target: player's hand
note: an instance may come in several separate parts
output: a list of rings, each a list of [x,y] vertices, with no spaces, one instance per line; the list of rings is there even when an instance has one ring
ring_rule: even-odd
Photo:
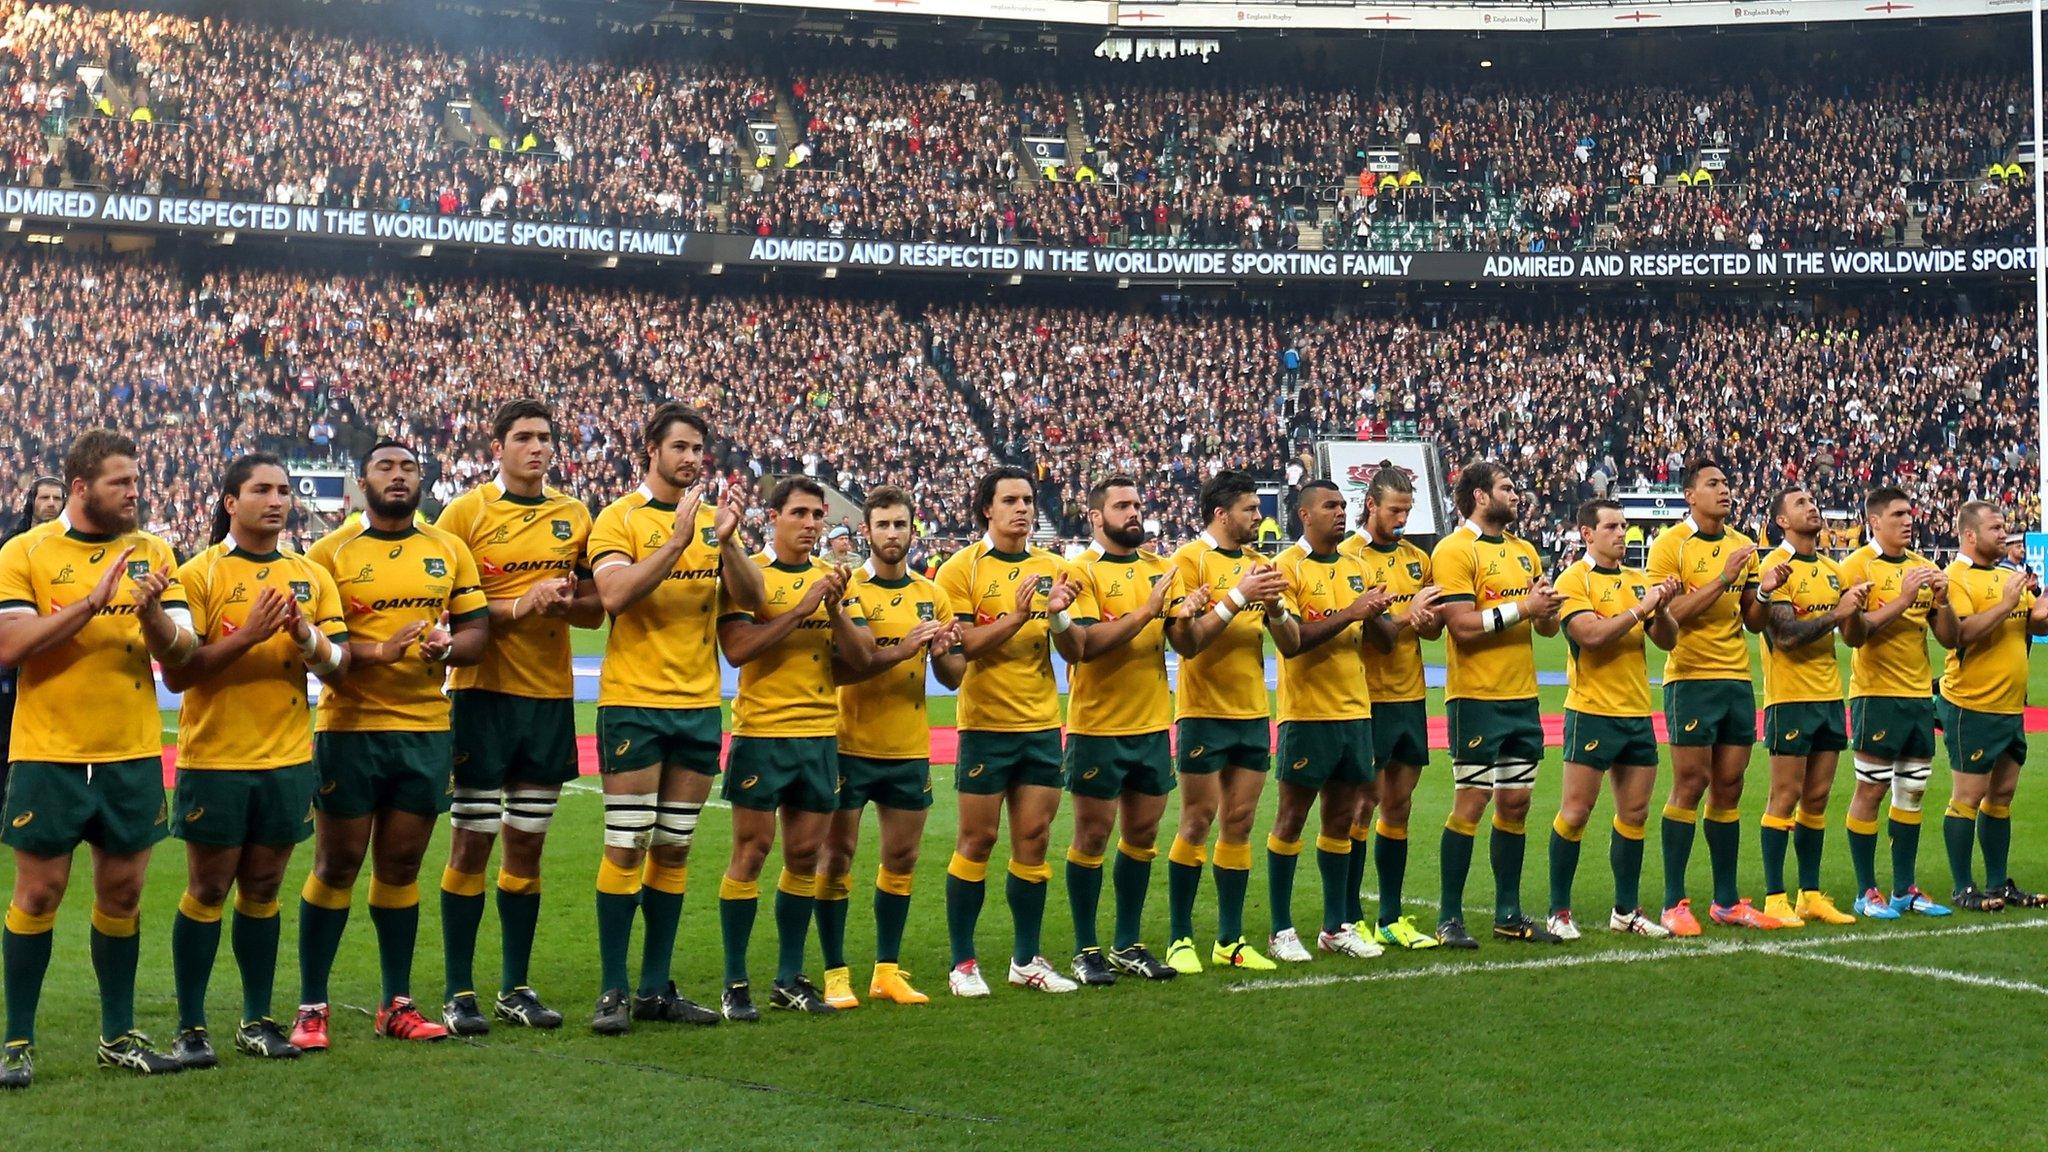
[[[681,547],[687,548],[696,535],[696,521],[705,491],[704,482],[700,480],[685,490],[677,504],[672,526],[672,538],[681,541]]]
[[[404,626],[378,646],[376,664],[394,664],[402,659],[407,648],[427,630],[427,623],[423,621],[415,621]]]
[[[1057,613],[1065,610],[1073,604],[1078,594],[1078,586],[1063,573],[1056,576],[1047,596],[1047,604],[1046,609],[1049,614]]]
[[[1027,578],[1019,581],[1014,598],[1014,606],[1020,616],[1028,616],[1032,609],[1033,602],[1037,595],[1037,578]]]
[[[747,505],[740,485],[732,484],[727,486],[718,506],[714,522],[714,535],[721,547],[733,536],[743,519]]]
[[[2015,571],[2010,574],[2003,589],[2001,602],[2005,608],[2009,609],[2016,606],[2027,589],[2030,573]]]
[[[1207,585],[1202,585],[1197,587],[1184,598],[1175,615],[1182,619],[1193,619],[1198,618],[1213,607],[1213,597]]]
[[[540,582],[527,593],[530,613],[552,618],[567,616],[573,601],[577,581],[571,576]]]
[[[1393,594],[1383,586],[1372,586],[1353,600],[1346,610],[1353,620],[1362,621],[1369,620],[1383,614],[1392,604],[1394,600]]]
[[[1532,585],[1529,592],[1522,597],[1519,603],[1520,614],[1527,619],[1554,617],[1562,601],[1547,579],[1539,576]]]
[[[813,582],[798,605],[796,611],[802,616],[809,616],[830,600],[835,605],[844,589],[845,577],[838,569],[828,571]]]
[[[1724,564],[1722,578],[1731,589],[1739,585],[1748,567],[1757,555],[1758,550],[1756,545],[1750,544],[1742,547],[1733,552]]]
[[[1927,566],[1916,566],[1907,570],[1902,579],[1901,586],[1902,596],[1909,599],[1917,596],[1920,590],[1931,585],[1937,573],[1935,569]]]
[[[123,550],[103,573],[93,589],[87,596],[85,601],[95,615],[111,604],[125,575],[126,562],[135,550],[132,546]]]
[[[148,615],[161,611],[160,598],[174,578],[169,569],[152,569],[132,581],[135,586],[133,601],[138,615]],[[125,564],[120,566],[125,570]]]
[[[265,588],[259,593],[238,632],[252,645],[260,643],[276,634],[288,623],[296,602],[273,588]]]
[[[286,597],[286,617],[283,628],[294,641],[302,645],[311,639],[312,631],[311,623],[306,617],[296,597]]]
[[[450,629],[450,614],[444,610],[437,623],[422,636],[419,646],[420,655],[426,662],[437,663],[445,659],[452,648],[453,638]]]
[[[1254,566],[1240,578],[1235,590],[1242,593],[1248,603],[1263,602],[1273,606],[1285,592],[1287,585],[1286,576],[1275,566],[1268,564],[1259,564]]]
[[[935,653],[949,652],[963,642],[964,627],[957,621],[948,621],[943,623],[940,631],[931,640],[931,650]]]
[[[1867,601],[1873,583],[1864,581],[1851,586],[1843,591],[1835,612],[1837,620],[1843,620],[1861,611]]]
[[[1944,606],[1948,603],[1949,587],[1949,581],[1945,572],[1931,568],[1927,570],[1933,573],[1927,584],[1931,592],[1933,603],[1938,606]]]
[[[1790,578],[1792,571],[1790,562],[1783,562],[1763,572],[1760,578],[1759,595],[1767,596],[1783,586]]]
[[[900,647],[906,650],[913,650],[928,645],[943,635],[951,625],[945,622],[933,621],[924,621],[914,626],[905,636],[901,643]]]
[[[1674,576],[1652,587],[1646,597],[1642,606],[1642,612],[1645,617],[1666,609],[1685,591],[1682,581]]]
[[[1143,609],[1148,619],[1157,619],[1163,614],[1171,580],[1164,574],[1153,580],[1148,597]]]

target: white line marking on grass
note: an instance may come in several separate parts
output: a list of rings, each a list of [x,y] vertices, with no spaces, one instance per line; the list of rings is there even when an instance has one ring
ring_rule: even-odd
[[[1894,964],[1854,959],[1824,952],[1803,950],[1799,951],[1784,950],[1780,954],[1797,959],[1827,964],[1856,970],[1936,979],[1966,985],[2009,991],[2048,995],[2048,986],[2027,981],[1990,976],[1931,966]]]
[[[1435,909],[1440,907],[1439,902],[1427,898],[1404,894],[1402,900],[1403,906],[1413,905]],[[1381,904],[1380,896],[1377,891],[1369,890],[1361,892],[1361,898],[1365,901],[1370,902],[1377,906]]]
[[[573,796],[602,795],[602,785],[593,779],[589,780],[580,778],[565,783],[562,790],[563,797]],[[729,803],[715,798],[707,798],[703,806],[707,808],[725,809],[730,807]]]
[[[1703,944],[1671,943],[1641,948],[1615,949],[1494,963],[1461,961],[1385,971],[1320,975],[1274,980],[1244,980],[1225,986],[1230,993],[1301,989],[1347,984],[1617,964],[1630,964],[1738,954],[1787,955],[1805,959],[1809,950],[1850,945],[1936,940],[2001,932],[2048,929],[2048,918],[2033,918],[1999,923],[1958,926],[1919,931],[1879,932],[1834,937],[1820,936],[1781,942],[1719,940]],[[1887,965],[1872,970],[1894,970],[1977,984],[2048,993],[2048,986],[2027,985],[1943,969]],[[1843,957],[1823,956],[1811,958],[1852,967],[1868,963]]]

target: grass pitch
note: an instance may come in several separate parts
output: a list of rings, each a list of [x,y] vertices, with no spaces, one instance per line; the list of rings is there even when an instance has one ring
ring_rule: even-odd
[[[1466,898],[1481,952],[1394,954],[1370,963],[1325,957],[1261,977],[1223,973],[1051,997],[998,987],[991,1000],[961,1003],[944,996],[943,868],[954,834],[950,769],[939,769],[903,961],[935,1003],[920,1009],[871,1004],[829,1020],[770,1015],[760,1026],[638,1026],[628,1038],[599,1040],[584,1027],[597,990],[592,893],[601,810],[592,783],[573,785],[550,839],[534,983],[571,1021],[551,1036],[501,1028],[479,1042],[413,1046],[373,1040],[363,1008],[377,995],[374,942],[360,894],[335,974],[335,1050],[290,1064],[264,1065],[227,1049],[240,988],[224,943],[210,998],[222,1069],[149,1082],[92,1068],[96,1009],[88,951],[84,861],[63,912],[39,1029],[37,1086],[0,1102],[11,1140],[25,1147],[444,1148],[678,1146],[697,1148],[1256,1148],[1328,1145],[1398,1148],[1758,1148],[1788,1138],[1813,1149],[2047,1147],[2033,1105],[2048,1085],[2038,1054],[2048,991],[2040,966],[2048,914],[2021,912],[1747,935],[1712,928],[1697,942],[1614,941],[1604,931],[1607,805],[1593,817],[1576,887],[1585,941],[1547,949],[1485,941],[1492,890],[1482,845]],[[714,879],[726,858],[728,821],[713,807],[698,838],[676,969],[686,995],[715,1000],[719,961]],[[175,1030],[167,933],[184,872],[182,849],[168,841],[156,854],[145,899],[140,1025],[166,1044]],[[1435,900],[1437,835],[1451,792],[1439,758],[1417,796],[1408,891]],[[422,872],[425,904],[414,992],[431,1013],[442,989],[435,879],[445,851],[437,844]],[[2048,886],[2048,842],[2030,780],[2017,801],[2013,869],[2022,882]],[[1545,839],[1559,780],[1552,752],[1535,801],[1523,896],[1532,912],[1546,903]],[[873,821],[855,876],[849,947],[862,993],[872,946]],[[1829,816],[1827,886],[1845,907],[1853,891],[1841,818],[1851,777],[1845,765]],[[1063,963],[1071,939],[1059,863],[1068,836],[1065,815],[1054,830],[1046,951]],[[1920,858],[1923,883],[1939,896],[1947,889],[1938,815],[1947,793],[1945,761],[1939,761]],[[999,884],[992,884],[979,943],[998,982],[1010,924]],[[1743,824],[1744,892],[1761,896],[1756,829],[1764,762],[1759,754]],[[279,1011],[296,996],[295,901],[309,847],[288,881]],[[1162,863],[1148,903],[1147,940],[1163,951],[1166,908]],[[773,924],[764,910],[753,945],[757,987],[772,974]],[[1266,932],[1265,861],[1256,858],[1247,930]],[[1296,911],[1312,927],[1320,895],[1314,868],[1300,869]],[[496,917],[486,915],[477,974],[495,974]],[[1663,882],[1653,823],[1643,893],[1654,903]],[[1197,931],[1214,930],[1213,886],[1205,877]],[[1694,845],[1694,895],[1704,907],[1707,851]],[[1562,646],[1546,644],[1540,662],[1561,668]],[[934,703],[934,722],[951,723],[950,700]],[[1545,690],[1545,710],[1561,710],[1562,690]],[[1434,907],[1411,903],[1426,927]]]

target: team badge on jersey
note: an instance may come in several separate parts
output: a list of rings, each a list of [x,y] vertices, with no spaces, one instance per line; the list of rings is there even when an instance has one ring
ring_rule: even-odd
[[[312,582],[294,580],[289,582],[290,589],[295,600],[301,603],[311,602],[312,596]]]
[[[717,547],[716,531],[714,527],[704,527],[701,532],[701,540],[704,546],[708,548],[713,548]]]
[[[1356,575],[1352,575],[1348,577],[1348,583],[1351,591],[1355,594],[1362,594],[1364,591],[1364,581],[1362,576]]]
[[[1418,562],[1412,562],[1407,565],[1407,571],[1409,579],[1420,581],[1423,577],[1423,572],[1422,565]]]
[[[920,601],[917,605],[917,617],[922,622],[932,622],[935,618],[935,605],[929,601]]]
[[[570,521],[563,519],[552,519],[551,524],[551,530],[554,537],[559,540],[566,541],[572,538],[572,527]]]
[[[132,580],[138,580],[148,575],[151,568],[147,560],[131,560],[126,563],[126,573],[128,578]]]
[[[439,557],[424,558],[424,568],[428,576],[435,578],[444,578],[447,574],[447,569],[445,561]]]

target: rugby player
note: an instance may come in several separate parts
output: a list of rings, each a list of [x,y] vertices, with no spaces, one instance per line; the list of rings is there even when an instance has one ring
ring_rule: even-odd
[[[670,401],[653,409],[641,428],[646,467],[641,486],[603,509],[593,526],[587,550],[602,606],[612,622],[600,677],[597,736],[605,811],[604,845],[595,888],[601,988],[591,1028],[604,1036],[625,1033],[633,1020],[716,1025],[720,1015],[680,995],[670,974],[687,882],[688,854],[703,804],[720,769],[722,738],[717,612],[721,592],[742,612],[762,606],[762,570],[751,562],[736,536],[744,505],[738,486],[728,487],[716,508],[704,502],[709,423],[694,409]],[[640,982],[629,998],[627,958],[636,911],[646,922]]]
[[[863,523],[871,557],[849,578],[846,597],[858,601],[879,657],[861,673],[841,661],[835,662],[839,709],[837,734],[840,781],[838,807],[819,859],[817,920],[824,961],[825,1000],[839,1009],[858,1007],[843,949],[853,867],[863,810],[872,801],[878,816],[881,856],[875,883],[876,955],[868,995],[899,1004],[928,1003],[899,963],[915,868],[931,798],[930,727],[926,704],[927,664],[943,685],[958,689],[966,668],[959,646],[960,624],[939,585],[906,566],[916,526],[910,497],[902,489],[887,485],[867,489]]]
[[[474,665],[481,659],[488,633],[488,610],[473,558],[461,540],[415,519],[423,489],[419,460],[409,445],[382,439],[360,458],[357,475],[367,503],[363,519],[317,540],[307,557],[330,572],[339,588],[349,640],[349,675],[321,697],[313,753],[318,773],[314,864],[303,888],[299,933],[301,998],[290,1042],[303,1051],[325,1051],[329,1045],[329,975],[348,919],[353,887],[367,853],[373,863],[368,901],[377,936],[382,988],[374,1023],[378,1036],[419,1041],[442,1040],[449,1030],[419,1013],[409,992],[419,918],[418,868],[439,817],[450,808],[454,785],[446,669]]]
[[[185,1065],[155,1049],[134,1026],[134,984],[139,955],[139,899],[151,849],[168,831],[152,659],[167,667],[184,662],[198,645],[170,544],[138,528],[138,452],[132,439],[108,429],[92,429],[75,438],[64,461],[66,504],[61,515],[0,545],[0,664],[18,669],[18,697],[11,731],[10,774],[0,839],[14,850],[15,877],[0,944],[7,1012],[5,1048],[0,1051],[0,1088],[29,1087],[37,1006],[51,958],[55,915],[65,893],[77,844],[91,844],[93,897],[90,949],[100,1005],[99,1066],[144,1074],[176,1073]]]
[[[557,451],[553,410],[535,399],[518,399],[501,406],[492,420],[491,448],[499,475],[452,500],[435,523],[471,548],[490,609],[490,641],[478,666],[457,669],[451,681],[455,790],[451,811],[451,847],[440,888],[445,974],[444,1024],[457,1035],[481,1035],[490,1029],[474,991],[473,958],[484,907],[485,872],[493,843],[502,833],[505,849],[495,889],[501,932],[501,977],[492,1008],[495,1017],[512,1025],[548,1029],[561,1026],[562,1014],[544,1003],[527,982],[540,907],[540,860],[563,785],[579,773],[569,627],[596,628],[605,616],[585,560],[592,519],[583,502],[545,485]]]
[[[178,726],[178,755],[171,828],[186,845],[188,879],[172,929],[172,956],[180,1022],[171,1053],[189,1068],[213,1067],[217,1061],[208,1033],[204,1003],[222,932],[223,907],[231,889],[236,897],[232,944],[243,985],[243,1011],[232,1039],[237,1049],[261,1058],[294,1058],[301,1054],[270,1014],[281,931],[278,895],[294,846],[312,835],[318,778],[313,761],[305,679],[310,671],[331,688],[346,674],[348,636],[337,586],[329,570],[278,544],[294,499],[290,477],[278,457],[256,453],[234,459],[224,474],[213,517],[211,544],[178,572],[201,645],[183,665],[164,667],[164,686],[183,695]]]

